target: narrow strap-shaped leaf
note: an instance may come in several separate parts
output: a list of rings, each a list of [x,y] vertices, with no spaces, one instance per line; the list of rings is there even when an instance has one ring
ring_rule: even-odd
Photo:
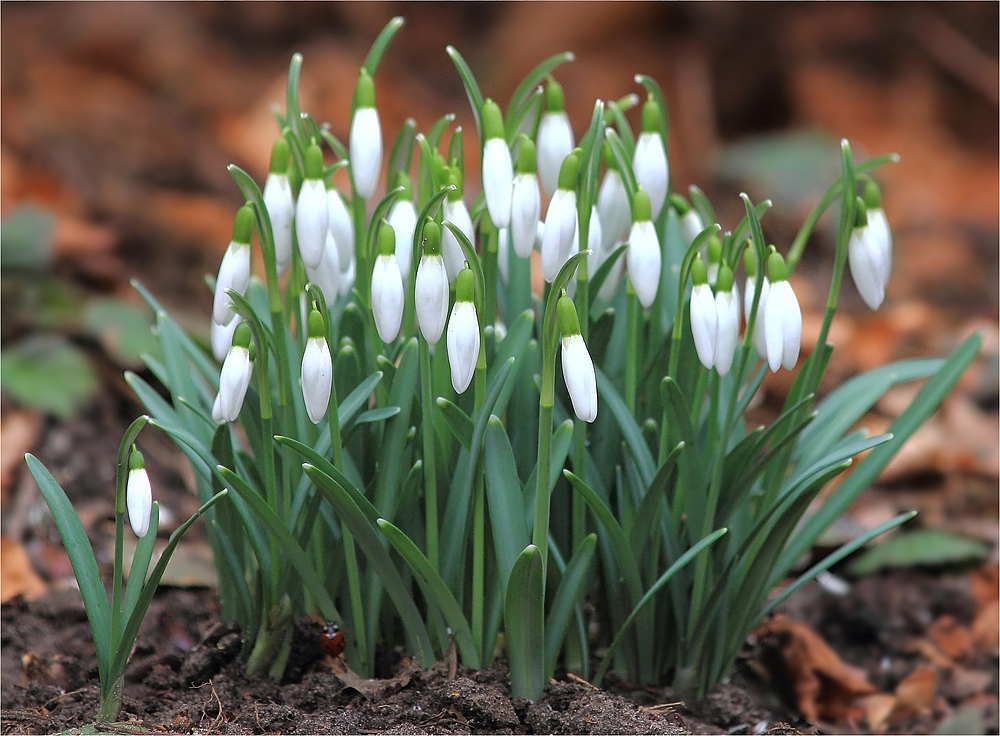
[[[532,338],[533,328],[535,323],[533,311],[530,310],[520,313],[508,327],[506,334],[496,347],[496,354],[487,371],[487,386],[494,380],[497,372],[508,359],[515,358],[515,366],[520,366],[528,345]]]
[[[458,72],[464,86],[478,131],[480,139],[483,141],[481,113],[484,103],[484,99],[479,85],[466,61],[454,46],[446,46],[446,52],[453,62]]]
[[[621,139],[626,154],[629,162],[634,154],[635,142],[634,134],[627,120],[624,115],[620,101],[609,101],[606,106],[606,118],[609,125],[613,122],[617,128],[617,132]],[[634,104],[638,104],[638,95],[631,95],[635,100]]]
[[[640,503],[632,523],[626,534],[636,560],[641,559],[652,530],[659,526],[660,512],[668,488],[672,485],[671,481],[676,471],[678,457],[685,447],[682,441],[670,452],[648,488]]]
[[[133,556],[126,585],[122,608],[122,620],[128,621],[138,601],[149,567],[155,545],[158,528],[159,516],[159,503],[154,501],[151,507],[150,517],[148,530],[146,535],[138,540]]]
[[[414,572],[428,600],[432,601],[437,605],[453,633],[462,656],[463,665],[475,669],[480,668],[480,656],[475,645],[471,631],[460,606],[440,576],[413,542],[401,531],[390,522],[380,518],[377,522],[382,531]]]
[[[459,407],[449,400],[439,397],[436,401],[440,411],[441,416],[452,433],[466,451],[470,451],[474,426],[472,419]]]
[[[387,23],[373,43],[365,59],[363,66],[368,72],[370,76],[374,77],[378,67],[385,53],[390,42],[402,27],[405,19],[401,16],[395,16]]]
[[[614,129],[605,128],[605,137],[609,144],[630,201],[633,200],[637,189],[637,185],[632,168],[631,155],[627,152],[620,136]]]
[[[485,450],[486,492],[499,578],[504,592],[512,568],[518,556],[530,540],[529,529],[525,522],[527,512],[522,501],[522,491],[511,446],[502,422],[495,416],[490,416],[485,437]]]
[[[416,132],[416,121],[412,118],[407,118],[404,122],[396,139],[390,154],[386,180],[391,183],[395,181],[396,174],[400,172],[408,173],[409,172]]]
[[[179,336],[185,353],[198,369],[201,374],[210,382],[213,388],[217,388],[219,369],[201,347],[197,345],[185,331],[181,330]],[[163,313],[169,315],[169,313],[147,288],[135,279],[131,279],[130,284],[140,295],[155,314]]]
[[[544,579],[540,550],[534,545],[528,545],[518,557],[510,574],[505,602],[505,633],[506,649],[510,668],[512,695],[534,701],[542,696],[545,682],[544,657]]]
[[[380,511],[379,516],[392,520],[399,502],[399,490],[404,470],[405,448],[418,380],[418,350],[416,338],[411,338],[403,346],[400,352],[396,375],[390,387],[387,404],[401,407],[400,413],[389,420],[384,431],[380,453],[375,495],[375,505]]]
[[[692,204],[699,214],[704,223],[718,222],[713,206],[710,201],[701,189],[697,186],[693,184],[689,186],[689,196]]]
[[[549,611],[545,626],[545,675],[547,680],[553,676],[559,651],[560,651],[573,610],[580,598],[582,589],[586,581],[586,574],[596,546],[596,535],[592,533],[586,536],[580,543],[566,567]]]
[[[636,421],[612,383],[600,368],[595,367],[598,387],[598,392],[601,399],[609,408],[620,430],[641,474],[643,483],[648,487],[656,473],[656,465],[645,439]]]
[[[591,311],[595,320],[601,315],[594,313],[593,308],[599,293],[609,275],[614,267],[616,262],[623,256],[627,249],[627,244],[623,244],[615,248],[601,264],[592,276],[590,283],[590,299]]]
[[[531,97],[535,89],[541,82],[545,76],[564,63],[574,61],[576,56],[571,52],[565,51],[547,58],[530,71],[519,84],[512,95],[506,111],[506,137],[509,145],[516,136],[520,123],[528,110]]]

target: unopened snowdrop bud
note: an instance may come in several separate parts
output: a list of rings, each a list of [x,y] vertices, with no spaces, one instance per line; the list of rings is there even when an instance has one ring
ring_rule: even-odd
[[[319,264],[326,241],[328,226],[328,204],[326,188],[322,180],[323,166],[323,157],[319,146],[314,140],[306,151],[305,177],[302,183],[296,205],[295,224],[299,249],[303,262],[307,267],[316,268]]]
[[[148,476],[142,454],[134,448],[129,457],[129,470],[126,487],[126,502],[130,524],[136,536],[141,538],[146,536],[149,530],[152,501],[151,485]]]
[[[655,299],[660,280],[662,258],[658,238],[651,220],[651,205],[649,197],[641,187],[636,193],[633,201],[634,221],[629,234],[629,243],[626,255],[628,273],[637,297],[644,308],[650,307]]]
[[[715,307],[717,318],[717,326],[714,356],[714,365],[720,376],[726,375],[730,370],[739,336],[741,314],[739,291],[734,282],[733,272],[728,265],[723,264],[720,269],[715,296]]]
[[[625,240],[631,220],[631,209],[628,195],[609,144],[604,141],[604,153],[607,169],[598,193],[597,205],[602,225],[602,249],[609,251],[616,242]]]
[[[721,240],[717,234],[710,236],[706,247],[707,255],[707,271],[708,283],[714,287],[717,283],[722,254],[722,244]]]
[[[319,264],[315,267],[305,266],[307,279],[320,287],[328,307],[333,305],[342,289],[342,276],[338,264],[337,248],[332,236],[327,232],[325,246],[322,252]]]
[[[238,210],[234,223],[232,238],[222,259],[215,287],[213,306],[213,321],[220,325],[228,325],[237,315],[231,308],[232,301],[226,290],[231,289],[240,294],[245,294],[250,279],[251,259],[250,244],[253,225],[253,215],[251,207],[248,203]]]
[[[283,273],[291,260],[292,252],[292,229],[295,205],[288,173],[289,153],[288,143],[283,136],[275,141],[271,154],[270,169],[265,181],[262,195],[271,225],[274,243],[277,269],[279,275]]]
[[[379,232],[379,252],[374,264],[371,287],[371,306],[378,333],[383,342],[390,343],[398,336],[402,319],[404,303],[404,289],[402,276],[397,262],[395,236],[394,230],[384,220]]]
[[[462,197],[462,180],[460,172],[452,167],[449,171],[449,183],[458,188],[448,193],[442,208],[443,214],[443,221],[449,221],[456,225],[463,234],[473,243],[475,242],[473,224],[467,207]],[[465,255],[457,238],[448,228],[444,228],[442,234],[442,253],[447,272],[449,282],[454,282],[465,262]]]
[[[334,249],[340,271],[346,271],[351,260],[355,257],[354,242],[354,227],[352,217],[343,196],[332,184],[328,183],[326,193],[326,201],[328,217],[328,226],[327,233],[335,245]]]
[[[764,327],[765,306],[769,293],[770,283],[765,273],[761,286],[761,291],[756,318],[754,324],[752,336],[752,343],[756,351],[762,358],[766,359],[767,355]],[[756,273],[756,256],[752,247],[744,251],[744,264],[747,275],[744,297],[744,315],[748,325],[750,320],[757,282]]]
[[[867,179],[864,190],[864,198],[866,209],[866,216],[874,238],[879,244],[883,252],[882,260],[885,264],[886,272],[885,281],[887,282],[893,259],[893,241],[887,218],[881,204],[881,193],[877,184],[872,179]]]
[[[326,327],[322,316],[318,310],[313,309],[309,315],[307,324],[308,336],[301,366],[301,383],[304,403],[310,420],[315,424],[319,423],[326,414],[332,389],[333,369],[332,358],[326,338]]]
[[[427,221],[423,228],[423,254],[418,265],[415,283],[415,305],[418,326],[423,337],[432,347],[440,340],[448,314],[449,282],[444,259],[441,254],[441,228],[435,221]]]
[[[212,320],[210,326],[210,338],[213,355],[218,362],[223,362],[231,346],[234,333],[236,328],[244,319],[237,313],[234,318],[226,325],[220,325]]]
[[[249,349],[251,334],[249,325],[244,321],[236,329],[231,347],[221,369],[219,387],[219,415],[223,421],[233,422],[238,418],[252,375],[252,363]]]
[[[650,199],[653,219],[658,216],[666,198],[669,175],[669,168],[663,139],[660,130],[661,113],[659,105],[650,97],[645,104],[642,111],[642,131],[636,142],[632,163],[636,181],[648,194]]]
[[[370,199],[375,191],[381,169],[383,147],[380,120],[375,104],[375,89],[373,80],[366,69],[361,67],[354,97],[355,110],[351,125],[349,137],[349,149],[352,179],[356,190],[363,199]]]
[[[782,256],[776,252],[771,252],[768,261],[768,269],[770,284],[764,316],[765,338],[768,365],[773,373],[781,367],[791,370],[796,365],[800,349],[802,325],[802,314],[797,299],[787,278],[787,270]]]
[[[412,197],[412,186],[409,176],[404,172],[398,172],[395,186],[402,186],[403,190],[390,209],[387,220],[395,235],[395,255],[401,275],[405,279],[409,277],[412,262],[413,240],[418,215]]]
[[[698,211],[689,205],[683,196],[673,192],[669,198],[671,203],[678,215],[678,222],[682,238],[682,243],[685,248],[689,247],[700,233],[704,230],[705,226]]]
[[[539,184],[536,172],[536,145],[529,139],[523,138],[518,151],[517,172],[513,182],[511,211],[510,238],[515,254],[521,258],[528,258],[533,248],[541,212],[541,204]]]
[[[453,387],[458,394],[464,393],[470,385],[475,372],[480,350],[480,333],[477,313],[474,302],[475,286],[475,276],[467,263],[458,276],[456,286],[456,299],[448,324],[447,347]]]
[[[495,226],[500,228],[510,225],[513,182],[514,177],[512,159],[504,137],[504,130],[502,116],[499,106],[489,97],[483,105],[483,129],[485,139],[482,164],[482,186],[489,215]]]
[[[561,342],[562,367],[564,379],[576,416],[581,420],[591,423],[595,420],[598,412],[598,402],[595,370],[591,356],[580,331],[578,316],[574,302],[565,294],[559,298],[557,306],[557,316],[562,337]]]
[[[699,254],[692,264],[691,272],[693,285],[690,300],[690,316],[692,332],[699,360],[705,368],[712,368],[715,363],[715,355],[718,327],[718,319],[715,301],[711,288],[708,283],[707,269]]]
[[[865,303],[873,310],[877,310],[884,299],[885,291],[891,268],[891,238],[883,211],[879,208],[868,209],[868,201],[859,197],[857,201],[855,226],[850,239],[848,253],[851,273],[856,286]]]
[[[553,193],[558,189],[561,169],[564,159],[574,150],[574,136],[570,122],[564,108],[564,96],[562,86],[553,79],[549,77],[545,98],[546,109],[541,118],[536,140],[537,144],[538,172],[541,183],[546,192]]]
[[[546,216],[541,248],[541,267],[543,278],[550,284],[571,253],[577,226],[577,212],[576,189],[579,172],[579,159],[574,152],[564,158],[559,176],[558,186],[550,201]]]

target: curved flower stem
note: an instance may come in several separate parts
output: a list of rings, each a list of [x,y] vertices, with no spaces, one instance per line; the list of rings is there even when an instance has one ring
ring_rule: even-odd
[[[434,407],[432,383],[433,379],[429,345],[421,335],[419,342],[421,390],[422,418],[421,424],[423,447],[423,469],[424,473],[427,558],[434,570],[439,570],[438,531],[438,519],[433,407]]]
[[[473,540],[472,584],[472,607],[471,624],[473,640],[477,648],[481,650],[483,646],[484,594],[485,528],[485,480],[483,460],[481,453],[475,471],[474,492]],[[485,395],[486,373],[485,347],[481,340],[479,361],[475,375],[475,409],[474,416],[478,416]]]

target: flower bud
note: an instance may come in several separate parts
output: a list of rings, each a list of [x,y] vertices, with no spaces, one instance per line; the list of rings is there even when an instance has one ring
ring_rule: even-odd
[[[289,150],[287,142],[284,137],[278,137],[272,149],[270,170],[266,178],[262,195],[271,225],[274,242],[277,270],[278,275],[283,273],[291,260],[292,252],[292,228],[295,209],[295,203],[288,174]]]
[[[404,303],[404,289],[402,276],[397,262],[395,236],[394,230],[384,220],[379,232],[379,253],[374,262],[371,287],[371,302],[373,315],[379,335],[383,342],[390,343],[398,336],[402,319]]]
[[[382,135],[379,116],[375,104],[375,93],[374,82],[366,69],[361,67],[354,97],[355,108],[349,135],[349,149],[352,179],[357,193],[364,199],[370,199],[375,191],[380,174],[383,151]]]
[[[307,279],[319,286],[324,296],[325,301],[328,307],[334,304],[342,287],[342,278],[341,271],[338,266],[338,260],[337,247],[331,234],[327,231],[324,248],[321,253],[319,264],[315,267],[311,267],[306,263],[305,268]]]
[[[338,266],[341,272],[345,271],[355,256],[354,231],[353,221],[344,198],[338,190],[329,184],[326,191],[326,202],[328,217],[328,225],[327,232],[334,242]]]
[[[651,221],[650,201],[644,190],[640,188],[636,193],[633,206],[635,220],[630,231],[628,249],[626,254],[629,277],[638,298],[644,308],[649,308],[655,299],[660,281],[662,258],[658,237]]]
[[[418,266],[415,283],[415,304],[417,321],[421,334],[432,347],[440,340],[448,314],[449,290],[449,283],[444,259],[441,254],[441,228],[435,221],[429,221],[424,224],[423,233],[424,242],[423,253]]]
[[[458,187],[457,191],[450,192],[442,207],[442,218],[444,222],[452,222],[474,244],[474,227],[467,206],[462,198],[461,177],[457,170],[451,168],[450,175],[450,183]],[[455,235],[447,228],[443,228],[441,247],[449,283],[456,279],[465,262],[464,252]]]
[[[130,524],[136,536],[140,538],[145,537],[149,530],[152,501],[151,486],[145,466],[144,459],[141,453],[133,448],[129,458],[129,470],[126,488],[126,502]]]
[[[244,296],[249,282],[251,266],[250,243],[253,225],[253,215],[251,207],[248,203],[239,209],[235,218],[232,238],[223,257],[216,282],[213,303],[213,321],[220,325],[228,325],[237,314],[230,308],[232,301],[226,290],[231,289]]]
[[[735,285],[732,270],[724,263],[721,267],[715,295],[715,308],[717,316],[717,326],[714,356],[714,365],[720,376],[726,375],[731,368],[735,350],[739,337],[741,313],[738,289]]]
[[[678,223],[681,234],[683,247],[688,248],[705,228],[703,221],[698,211],[689,205],[682,195],[673,192],[668,199],[678,214]]]
[[[547,192],[554,193],[558,187],[560,171],[563,161],[574,150],[574,136],[568,116],[564,109],[564,97],[561,85],[550,77],[546,90],[546,109],[541,118],[536,139],[537,143],[538,172],[541,183]]]
[[[856,222],[849,244],[848,254],[852,276],[858,291],[867,305],[873,310],[877,310],[883,301],[892,265],[892,239],[886,216],[880,205],[880,195],[877,185],[870,180],[866,183],[864,199],[858,198],[856,207],[858,213]]]
[[[659,128],[661,112],[657,103],[651,97],[644,105],[642,115],[642,132],[637,139],[632,162],[636,183],[644,189],[650,197],[652,216],[654,220],[658,217],[666,197],[669,175],[669,167],[663,140]]]
[[[608,252],[615,243],[626,238],[632,218],[629,198],[615,160],[611,152],[610,145],[605,141],[604,145],[605,157],[608,167],[598,192],[597,205],[601,220],[603,233],[602,248]]]
[[[510,224],[513,181],[513,167],[510,152],[505,140],[501,112],[498,105],[491,99],[486,99],[483,108],[483,125],[485,139],[482,164],[482,187],[490,217],[496,227],[506,227]]]
[[[480,333],[477,313],[474,302],[475,276],[467,264],[457,277],[456,299],[448,325],[447,347],[453,387],[458,394],[464,393],[470,385],[475,372],[480,350]]]
[[[591,356],[581,333],[575,305],[572,300],[564,294],[559,300],[557,306],[557,316],[562,337],[561,342],[561,353],[563,376],[576,417],[591,424],[595,420],[598,412],[598,402],[595,370]]]
[[[239,416],[252,375],[252,364],[249,347],[251,335],[249,325],[244,321],[236,329],[231,347],[221,369],[219,387],[219,413],[223,421],[235,421]]]
[[[413,241],[418,215],[412,199],[412,186],[408,175],[404,172],[398,172],[396,186],[403,186],[404,190],[390,208],[387,220],[395,235],[395,254],[399,270],[404,280],[409,277],[412,261]]]
[[[513,182],[511,211],[510,240],[516,254],[519,258],[528,258],[533,248],[541,212],[541,204],[539,184],[536,172],[535,144],[528,139],[523,139],[518,152],[518,172]]]
[[[551,283],[564,263],[570,256],[577,225],[576,185],[579,171],[579,160],[575,153],[567,156],[564,161],[559,176],[559,186],[551,200],[547,211],[541,247],[541,268],[543,277],[547,282]]]
[[[296,205],[295,224],[299,249],[303,262],[307,267],[316,268],[319,264],[325,243],[328,226],[328,205],[325,185],[322,180],[323,162],[320,147],[314,141],[308,148],[306,154],[306,170]]]
[[[690,300],[690,316],[692,332],[699,360],[705,368],[712,368],[715,363],[715,356],[718,328],[718,317],[714,296],[708,282],[707,269],[699,254],[692,265],[691,272],[693,285]]]
[[[707,273],[708,283],[714,287],[717,282],[721,262],[722,252],[722,243],[720,238],[717,233],[709,238],[706,248],[707,256]]]
[[[781,367],[791,370],[796,365],[800,349],[802,322],[801,310],[791,286],[787,279],[787,272],[782,256],[776,252],[771,252],[768,261],[770,284],[764,316],[765,340],[768,364],[772,372],[776,372]]]
[[[756,351],[762,358],[766,359],[767,355],[766,343],[764,331],[764,321],[765,307],[770,287],[770,282],[765,274],[762,281],[760,298],[752,335],[752,343]],[[753,248],[748,248],[744,254],[744,263],[747,274],[744,297],[744,314],[748,324],[751,316],[757,281],[755,255]]]
[[[307,324],[308,328],[308,336],[301,365],[301,383],[304,403],[310,420],[315,424],[319,423],[326,414],[332,390],[333,370],[332,358],[326,338],[326,328],[321,314],[315,309],[310,312]]]
[[[236,328],[244,319],[237,313],[234,318],[226,325],[220,325],[213,320],[210,323],[210,338],[213,356],[219,363],[223,362],[231,346],[234,333]]]

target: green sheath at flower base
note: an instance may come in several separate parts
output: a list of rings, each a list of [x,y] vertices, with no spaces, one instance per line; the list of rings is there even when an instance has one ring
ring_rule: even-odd
[[[536,173],[536,147],[533,141],[526,137],[522,138],[518,152],[517,164],[516,168],[518,173],[523,174],[531,174]]]
[[[881,207],[881,192],[879,187],[875,181],[869,178],[865,182],[863,195],[864,207],[868,209],[877,209]]]
[[[861,197],[857,197],[855,207],[855,219],[854,228],[862,228],[868,226],[867,207],[865,200]]]
[[[448,166],[447,161],[443,155],[439,152],[435,151],[431,163],[431,165],[435,180],[441,183],[441,186],[446,186],[448,183]]]
[[[546,89],[546,112],[562,112],[564,109],[564,94],[562,86],[554,78],[549,77]]]
[[[144,468],[145,466],[144,458],[141,452],[133,448],[129,458],[129,470],[139,470]]]
[[[703,285],[708,283],[707,268],[705,264],[702,260],[700,254],[698,254],[691,266],[691,271],[692,285],[695,286]]]
[[[395,255],[395,233],[392,227],[389,226],[387,221],[384,218],[381,222],[378,236],[379,240],[378,245],[378,254],[384,256]]]
[[[619,167],[609,142],[605,139],[602,146],[604,161],[609,171],[610,170],[619,171]]]
[[[247,203],[238,210],[234,220],[232,241],[241,244],[250,245],[253,227],[254,217],[251,205]]]
[[[484,101],[483,110],[483,130],[484,140],[504,137],[504,125],[501,111],[498,105],[492,99],[488,98]]]
[[[745,271],[748,278],[755,278],[756,274],[756,258],[755,251],[751,243],[749,247],[744,252],[743,258]]]
[[[439,224],[432,220],[430,220],[425,223],[423,230],[423,254],[428,256],[441,255],[441,229]]]
[[[456,302],[473,302],[475,294],[475,286],[476,284],[475,275],[466,261],[465,267],[459,273],[456,282]]]
[[[787,280],[787,269],[783,257],[774,248],[774,246],[770,246],[771,252],[768,258],[768,273],[769,279],[773,286],[774,282]]]
[[[321,338],[326,336],[326,327],[321,313],[314,308],[310,313],[307,322],[308,338]]]
[[[251,343],[251,330],[249,324],[244,321],[238,325],[233,335],[232,346],[235,347],[249,348]]]
[[[653,98],[649,97],[643,107],[642,114],[642,133],[658,133],[660,130],[660,121],[661,115],[659,106]]]
[[[652,220],[650,198],[646,192],[640,187],[637,191],[633,199],[633,218],[634,222],[643,222]]]
[[[683,217],[691,208],[688,202],[680,193],[673,192],[668,195],[668,200],[670,204],[676,212],[679,217]]]
[[[722,264],[720,268],[716,286],[717,292],[728,292],[732,290],[734,280],[734,276],[732,271],[727,264]]]
[[[269,172],[275,174],[287,174],[289,163],[289,145],[283,136],[279,136],[273,145],[271,154]]]
[[[579,153],[580,149],[574,149],[564,160],[560,169],[558,183],[558,189],[570,191],[575,191],[579,175]]]
[[[375,108],[375,86],[372,78],[366,69],[362,67],[359,72],[359,76],[353,99],[355,109],[368,108]]]
[[[721,240],[717,235],[713,235],[709,240],[707,246],[707,260],[710,265],[717,265],[721,262],[722,248]]]
[[[576,306],[572,299],[564,293],[560,298],[557,304],[557,316],[560,333],[565,337],[581,334],[581,331]]]
[[[307,148],[305,158],[305,179],[317,180],[322,178],[324,165],[322,151],[317,143],[314,139]]]

